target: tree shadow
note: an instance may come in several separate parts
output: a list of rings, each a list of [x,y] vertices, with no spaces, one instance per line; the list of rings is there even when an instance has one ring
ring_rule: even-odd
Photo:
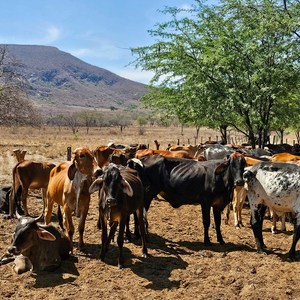
[[[67,260],[62,261],[61,265],[59,268],[52,272],[42,271],[36,273],[32,273],[31,277],[32,276],[35,277],[36,281],[34,285],[35,288],[41,288],[54,287],[68,283],[73,282],[74,282],[79,275],[76,265],[74,264],[78,262],[78,258],[74,256],[70,256]],[[65,275],[69,273],[69,276]]]

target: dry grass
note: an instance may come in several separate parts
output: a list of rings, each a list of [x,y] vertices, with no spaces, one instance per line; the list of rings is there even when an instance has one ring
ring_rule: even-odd
[[[39,129],[27,128],[0,128],[1,139],[0,148],[0,184],[8,183],[12,169],[16,162],[15,158],[12,151],[18,149],[27,151],[25,158],[40,161],[50,161],[57,163],[66,160],[67,147],[74,149],[81,146],[87,146],[91,149],[95,149],[97,146],[106,145],[110,142],[120,143],[120,144],[143,143],[148,145],[152,148],[155,148],[154,140],[157,139],[161,145],[161,149],[165,149],[169,143],[176,145],[178,138],[182,144],[194,143],[194,136],[196,132],[194,128],[184,128],[182,136],[180,127],[171,127],[167,128],[155,127],[145,127],[143,135],[139,134],[140,130],[139,127],[129,127],[124,129],[122,133],[119,128],[91,128],[88,135],[85,128],[80,129],[74,136],[69,128],[45,127]],[[206,130],[201,133],[202,140],[215,139],[217,133],[212,130]]]

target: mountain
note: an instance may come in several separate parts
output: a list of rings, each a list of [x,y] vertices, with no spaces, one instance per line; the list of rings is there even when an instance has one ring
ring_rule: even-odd
[[[53,113],[69,111],[75,111],[84,108],[104,110],[112,108],[121,109],[138,107],[140,97],[146,93],[146,85],[123,78],[105,69],[94,66],[84,62],[68,53],[61,51],[55,47],[31,45],[5,45],[9,55],[22,64],[21,73],[27,81],[27,89],[29,98],[33,100],[36,107],[44,113]]]

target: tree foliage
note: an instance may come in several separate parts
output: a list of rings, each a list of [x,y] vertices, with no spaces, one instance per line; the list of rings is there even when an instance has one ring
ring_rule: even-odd
[[[299,80],[300,76],[299,61],[299,37],[298,33],[300,16],[297,12],[300,7],[299,1],[290,1],[285,5],[275,0],[226,0],[215,6],[208,6],[196,0],[191,9],[165,8],[162,12],[170,17],[170,21],[159,24],[148,33],[156,40],[153,45],[131,49],[136,58],[133,64],[146,70],[155,72],[150,84],[151,88],[143,100],[146,105],[165,110],[177,116],[181,122],[197,125],[205,125],[223,130],[222,135],[226,140],[226,127],[231,126],[248,136],[253,145],[257,136],[261,145],[265,142],[272,125],[285,121],[285,127],[292,126],[296,118],[287,118],[281,109],[288,106],[293,111],[299,109]]]

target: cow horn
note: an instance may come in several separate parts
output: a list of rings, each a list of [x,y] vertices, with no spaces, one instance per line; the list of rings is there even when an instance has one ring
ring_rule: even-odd
[[[34,218],[36,222],[38,222],[43,221],[44,217],[43,212],[42,214],[35,218]]]
[[[19,214],[17,208],[15,213],[18,220],[20,220],[22,216]]]

